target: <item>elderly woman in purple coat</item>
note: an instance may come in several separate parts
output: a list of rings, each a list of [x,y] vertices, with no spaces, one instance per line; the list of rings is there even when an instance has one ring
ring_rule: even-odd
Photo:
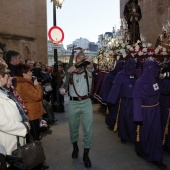
[[[126,64],[122,71],[119,72],[116,76],[113,82],[112,87],[110,91],[109,95],[107,99],[107,102],[114,104],[115,104],[119,101],[117,100],[121,100],[121,102],[119,102],[120,107],[120,111],[118,116],[118,135],[121,139],[122,144],[123,143],[126,143],[126,141],[133,142],[135,142],[136,132],[135,125],[133,122],[133,93],[134,87],[136,80],[135,72],[136,70],[136,61],[133,59],[129,59],[126,63]]]
[[[170,84],[166,82],[164,82],[157,78],[158,76],[158,72],[159,68],[157,62],[151,61],[147,60],[149,61],[145,61],[142,76],[137,80],[135,85],[134,92],[133,101],[134,121],[137,125],[137,141],[135,146],[135,150],[137,154],[138,155],[145,158],[146,160],[151,162],[158,166],[158,167],[166,169],[166,166],[163,162],[162,164],[163,156],[162,140],[161,121],[160,107],[159,103],[160,97],[160,93],[164,91],[170,92]]]
[[[111,89],[113,81],[114,81],[115,77],[117,74],[117,73],[121,71],[124,65],[124,61],[120,60],[116,62],[115,68],[111,71],[109,73],[104,80],[102,90],[102,101],[105,103],[107,103],[107,98]],[[118,102],[114,105],[115,104],[108,104],[109,115],[108,113],[105,118],[105,123],[110,127],[108,128],[113,129],[116,121],[116,119],[118,108],[119,103]]]

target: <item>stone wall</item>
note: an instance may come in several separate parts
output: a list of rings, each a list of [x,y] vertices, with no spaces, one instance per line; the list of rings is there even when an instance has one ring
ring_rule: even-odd
[[[0,42],[5,43],[6,45],[6,50],[10,49],[20,51],[23,55],[23,60],[27,58],[31,58],[35,61],[41,61],[45,63],[47,63],[47,17],[46,0],[0,0],[0,24],[1,22],[0,31]]]
[[[151,47],[154,47],[157,39],[160,34],[161,34],[162,30],[162,26],[167,23],[168,17],[170,20],[170,0],[139,0],[139,4],[141,8],[142,14],[142,18],[140,22],[139,21],[140,27],[140,32],[146,37],[146,41],[149,42],[150,42],[154,45]],[[128,0],[120,0],[120,14],[121,18],[125,18],[123,16],[123,12],[125,4]]]

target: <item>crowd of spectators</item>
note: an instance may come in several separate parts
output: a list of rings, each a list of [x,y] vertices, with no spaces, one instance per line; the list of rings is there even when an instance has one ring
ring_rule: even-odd
[[[62,104],[64,112],[64,98],[60,99],[59,93],[57,91],[60,86],[59,82],[62,83],[62,77],[58,80],[53,80],[60,77],[60,71],[62,72],[62,76],[64,76],[64,70],[61,62],[59,66],[54,66],[59,68],[58,72],[53,71],[53,67],[48,66],[40,61],[36,62],[31,59],[26,59],[24,62],[22,56],[19,52],[13,50],[9,50],[6,54],[5,60],[0,59],[0,106],[1,110],[0,119],[2,120],[0,124],[0,147],[3,151],[0,155],[0,168],[9,169],[20,169],[17,167],[18,163],[10,164],[10,161],[4,160],[7,156],[12,155],[12,151],[17,148],[17,140],[16,136],[19,136],[21,144],[23,145],[30,142],[28,132],[29,134],[30,133],[34,140],[41,140],[43,133],[51,134],[50,126],[57,121],[54,115],[53,105],[55,104],[59,105]],[[43,163],[34,169],[36,170],[47,169],[50,167]],[[30,132],[27,131],[26,125],[29,127]]]

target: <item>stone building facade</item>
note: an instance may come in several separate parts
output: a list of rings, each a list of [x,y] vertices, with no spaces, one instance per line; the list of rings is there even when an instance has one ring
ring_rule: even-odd
[[[48,58],[47,51],[47,7],[46,0],[0,0],[0,35],[0,43],[6,45],[3,51],[14,50],[21,52],[23,56],[23,60],[27,58],[31,58],[35,61],[40,61],[46,63],[47,63]],[[3,50],[1,48],[0,53],[0,57],[2,57]]]
[[[161,34],[163,25],[167,23],[167,20],[170,20],[170,0],[138,0],[139,4],[141,8],[142,14],[142,18],[140,22],[139,21],[140,27],[140,33],[142,33],[142,35],[146,37],[146,41],[149,42],[150,42],[154,45],[152,46],[153,48],[159,35]],[[125,4],[129,0],[120,0],[120,14],[121,18],[125,18],[123,16],[123,12]]]

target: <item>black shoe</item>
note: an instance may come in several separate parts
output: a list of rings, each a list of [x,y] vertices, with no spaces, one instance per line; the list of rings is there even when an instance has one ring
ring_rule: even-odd
[[[152,163],[158,167],[158,168],[163,169],[167,169],[167,165],[163,163],[161,162],[163,161],[155,161]]]
[[[51,130],[48,128],[46,132],[48,134],[52,134],[52,130]]]
[[[49,166],[47,165],[41,164],[43,165],[40,165],[37,167],[32,170],[44,170],[49,168]]]
[[[85,158],[83,156],[84,166],[87,168],[91,168],[91,162],[88,156]]]
[[[78,158],[79,149],[77,143],[78,142],[74,142],[73,144],[73,148],[72,157],[74,159]]]
[[[126,144],[126,140],[121,138],[121,142],[122,144]]]
[[[44,169],[48,169],[50,167],[47,165],[43,165]]]
[[[78,157],[79,150],[73,150],[72,154],[72,158],[75,159],[79,158]]]
[[[114,130],[114,127],[110,127],[109,125],[108,129],[112,131]]]
[[[91,162],[88,155],[89,153],[89,149],[84,149],[83,159],[84,163],[84,166],[87,168],[91,168]]]

